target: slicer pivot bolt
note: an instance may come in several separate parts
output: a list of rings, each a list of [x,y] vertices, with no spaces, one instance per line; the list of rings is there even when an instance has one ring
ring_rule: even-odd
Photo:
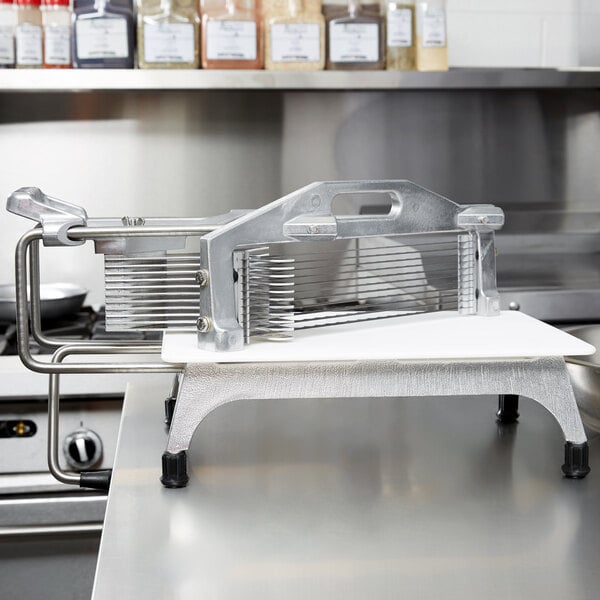
[[[128,227],[137,226],[141,226],[145,225],[145,219],[141,217],[134,217],[124,216],[121,220],[122,224],[125,226],[130,226]]]
[[[197,270],[195,277],[196,281],[200,287],[204,287],[208,285],[209,276],[208,275],[208,271],[207,271],[203,269],[198,271]]]
[[[205,316],[202,316],[198,318],[196,323],[198,332],[201,333],[205,333],[209,331],[211,327],[211,322],[209,318]]]

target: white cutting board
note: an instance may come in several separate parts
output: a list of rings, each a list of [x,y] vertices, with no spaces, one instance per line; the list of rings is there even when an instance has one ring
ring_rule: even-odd
[[[494,317],[461,316],[454,312],[444,312],[405,316],[369,322],[356,323],[296,332],[293,339],[284,341],[253,341],[242,350],[233,352],[214,352],[197,348],[197,332],[167,330],[163,336],[162,359],[169,363],[215,363],[368,360],[453,359],[511,358],[578,355],[590,355],[596,351],[593,346],[521,312],[506,311]]]

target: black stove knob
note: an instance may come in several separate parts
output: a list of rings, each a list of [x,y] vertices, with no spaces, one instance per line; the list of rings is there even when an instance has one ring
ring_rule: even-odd
[[[102,454],[102,443],[98,435],[90,429],[78,429],[67,436],[64,441],[63,448],[67,463],[72,468],[79,470],[88,468],[93,466],[100,461]]]

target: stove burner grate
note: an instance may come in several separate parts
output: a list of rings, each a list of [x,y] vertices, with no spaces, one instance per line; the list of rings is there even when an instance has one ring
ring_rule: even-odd
[[[49,337],[58,337],[67,340],[108,340],[124,339],[123,332],[106,332],[105,323],[105,311],[103,306],[96,311],[88,305],[72,315],[58,319],[42,321],[42,332]],[[0,321],[0,356],[10,356],[18,354],[17,345],[16,326],[14,322]],[[30,348],[32,354],[37,355],[52,354],[54,349],[37,343],[31,339]],[[146,334],[142,332],[131,332],[127,335],[127,339],[136,340],[154,339],[160,337],[160,333]]]

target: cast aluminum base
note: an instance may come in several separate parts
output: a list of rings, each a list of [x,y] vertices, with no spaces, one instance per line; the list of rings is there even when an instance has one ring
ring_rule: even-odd
[[[563,357],[540,358],[496,360],[408,361],[348,361],[277,363],[188,364],[183,372],[170,428],[168,443],[163,458],[163,474],[161,480],[166,487],[184,487],[188,482],[186,453],[196,428],[208,414],[220,406],[233,401],[249,399],[392,397],[500,395],[500,418],[507,398],[512,398],[513,412],[508,421],[515,420],[517,396],[524,396],[535,400],[552,414],[562,429],[565,439],[565,463],[562,468],[566,477],[581,478],[589,473],[587,441]]]

